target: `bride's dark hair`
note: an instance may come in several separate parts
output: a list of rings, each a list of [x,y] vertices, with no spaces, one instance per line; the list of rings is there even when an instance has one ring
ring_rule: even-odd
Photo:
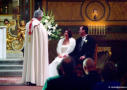
[[[70,39],[72,37],[72,33],[70,29],[68,29],[64,31],[68,31],[68,35]]]

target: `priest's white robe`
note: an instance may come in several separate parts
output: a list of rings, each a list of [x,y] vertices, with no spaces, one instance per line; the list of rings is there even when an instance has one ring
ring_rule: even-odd
[[[38,86],[43,86],[46,80],[49,76],[48,66],[49,62],[48,55],[48,36],[47,32],[42,24],[35,18],[33,18],[31,29],[32,33],[31,35],[31,39],[29,41],[29,30],[30,22],[27,23],[26,26],[25,40],[24,53],[24,61],[23,68],[22,81],[23,83],[28,82],[34,83]]]

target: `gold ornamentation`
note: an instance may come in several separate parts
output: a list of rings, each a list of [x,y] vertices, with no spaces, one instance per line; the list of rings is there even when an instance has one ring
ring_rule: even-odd
[[[24,45],[23,41],[15,40],[13,40],[12,43],[12,49],[15,50],[22,50],[23,48],[23,43]]]
[[[17,37],[17,31],[16,26],[16,22],[17,21],[13,20],[10,22],[10,26],[8,30],[9,34],[14,37]]]
[[[22,20],[19,25],[19,20],[18,20],[16,25],[17,25],[18,28],[16,28],[12,25],[14,25],[14,22],[10,22],[7,26],[6,24],[7,28],[7,50],[22,50],[23,48],[25,36],[25,21]]]
[[[107,51],[110,56],[112,55],[111,48],[112,47],[98,47],[97,50],[97,52],[106,52]]]
[[[17,38],[20,40],[18,41],[25,40],[25,21],[23,19],[21,22],[20,20],[20,25],[18,27],[18,31]]]

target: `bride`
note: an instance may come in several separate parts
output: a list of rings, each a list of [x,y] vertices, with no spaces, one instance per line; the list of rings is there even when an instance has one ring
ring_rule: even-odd
[[[49,73],[50,77],[58,75],[57,70],[57,65],[62,61],[64,57],[68,56],[68,54],[72,52],[74,50],[76,43],[75,39],[73,37],[72,39],[72,34],[70,30],[65,30],[64,34],[64,38],[60,39],[57,45],[57,54],[59,55],[55,58],[56,59],[52,61],[50,65],[49,63]]]

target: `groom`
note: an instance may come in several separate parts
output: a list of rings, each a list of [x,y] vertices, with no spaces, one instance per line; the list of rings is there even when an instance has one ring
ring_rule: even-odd
[[[74,60],[75,64],[81,62],[83,62],[84,59],[90,57],[90,58],[94,58],[94,53],[96,44],[93,38],[88,35],[88,27],[86,26],[81,26],[79,30],[80,37],[76,40],[76,46],[73,52],[68,55],[72,57],[73,57],[75,61]]]

